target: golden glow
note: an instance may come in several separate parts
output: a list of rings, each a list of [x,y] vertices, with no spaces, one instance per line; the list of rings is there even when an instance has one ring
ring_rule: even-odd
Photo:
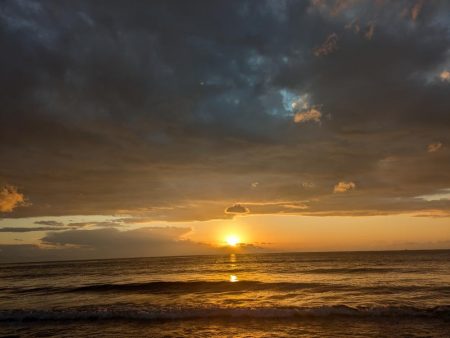
[[[233,234],[229,235],[225,238],[226,243],[230,246],[234,246],[233,247],[240,243],[240,240],[238,236]]]
[[[230,275],[229,281],[232,282],[238,282],[238,279],[236,275]]]

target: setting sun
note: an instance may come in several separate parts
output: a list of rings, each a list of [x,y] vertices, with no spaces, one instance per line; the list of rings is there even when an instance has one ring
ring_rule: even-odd
[[[240,243],[240,240],[238,236],[236,235],[228,235],[225,240],[228,245],[231,246],[235,246]]]

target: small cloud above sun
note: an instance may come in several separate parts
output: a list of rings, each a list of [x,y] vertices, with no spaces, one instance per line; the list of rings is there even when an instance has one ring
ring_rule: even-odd
[[[238,244],[240,243],[240,239],[237,235],[231,234],[227,236],[226,235],[225,241],[228,245],[234,247]]]

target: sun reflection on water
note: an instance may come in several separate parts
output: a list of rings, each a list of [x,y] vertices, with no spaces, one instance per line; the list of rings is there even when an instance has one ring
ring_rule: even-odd
[[[229,257],[229,261],[230,273],[233,273],[237,265],[237,259],[236,254],[232,253],[231,253]],[[229,282],[233,282],[231,283],[237,282],[239,281],[237,275],[231,274],[229,276]]]
[[[230,275],[229,277],[229,281],[233,283],[234,282],[238,282],[238,277],[235,275]]]

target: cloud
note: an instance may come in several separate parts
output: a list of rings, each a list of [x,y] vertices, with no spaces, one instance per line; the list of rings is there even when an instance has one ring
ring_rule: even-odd
[[[411,19],[415,22],[419,15],[422,10],[425,1],[423,0],[418,0],[413,6],[411,9]]]
[[[301,112],[297,112],[294,116],[294,122],[297,123],[315,122],[320,124],[321,122],[322,113],[316,108],[310,108],[309,110]]]
[[[49,220],[36,221],[33,223],[40,225],[45,225],[57,227],[62,227],[64,226],[66,230],[70,228],[81,228],[92,227],[96,228],[107,227],[119,227],[123,226],[124,219],[118,219],[111,221],[97,221],[75,222],[70,222],[66,224],[57,221]],[[48,229],[51,230],[51,228]]]
[[[63,226],[64,224],[64,223],[56,221],[50,220],[45,220],[41,221],[36,221],[33,223],[41,225],[56,226]]]
[[[438,151],[442,148],[443,144],[440,142],[435,142],[437,143],[432,143],[428,145],[427,150],[430,154],[432,152],[436,152]]]
[[[315,187],[316,186],[314,182],[308,181],[305,181],[301,182],[301,184],[302,188],[307,189],[311,189]]]
[[[95,247],[107,248],[114,250],[114,246],[141,245],[148,245],[154,242],[161,243],[179,240],[181,236],[188,234],[191,230],[190,228],[172,227],[144,227],[133,230],[123,231],[114,228],[110,228],[90,230],[70,230],[62,232],[51,232],[42,238],[42,242],[49,245],[72,245],[84,247]]]
[[[447,70],[445,70],[440,73],[440,78],[442,81],[446,81],[450,82],[450,72]]]
[[[300,201],[282,201],[278,202],[260,202],[262,203],[253,202],[245,203],[250,207],[253,214],[298,214],[303,212],[308,209],[307,203]]]
[[[440,189],[430,194],[423,195],[417,197],[428,201],[432,201],[449,200],[450,202],[450,189],[448,188],[446,189]]]
[[[25,205],[25,198],[23,194],[18,192],[16,187],[9,185],[0,188],[0,212],[11,212],[17,207]]]
[[[119,218],[119,220],[113,221],[102,221],[82,222],[75,222],[69,223],[65,226],[75,228],[94,227],[118,227],[122,226],[122,222]]]
[[[315,56],[325,56],[337,50],[338,46],[337,47],[338,39],[338,35],[335,33],[331,33],[326,39],[319,47],[314,48],[313,52]]]
[[[357,34],[358,33],[360,32],[361,28],[360,29],[360,24],[358,19],[354,19],[343,27],[347,30],[353,30],[353,32]]]
[[[65,227],[58,227],[54,226],[52,227],[0,227],[0,232],[16,233],[35,232],[50,231],[63,230],[67,230],[67,228]]]
[[[437,76],[447,68],[450,21],[441,13],[449,13],[450,3],[443,1],[428,1],[412,26],[410,4],[404,17],[400,17],[405,1],[315,1],[288,1],[276,10],[250,2],[217,1],[197,2],[140,2],[132,6],[124,6],[119,2],[67,1],[57,6],[62,20],[54,20],[55,2],[47,1],[32,6],[26,1],[4,1],[0,15],[0,39],[2,46],[0,57],[0,152],[2,156],[0,183],[13,182],[32,196],[33,206],[13,209],[11,217],[82,215],[109,215],[167,221],[204,220],[233,217],[223,209],[238,199],[254,213],[289,213],[356,214],[398,213],[435,209],[446,213],[449,206],[414,198],[447,186],[450,179],[450,162],[443,156],[429,156],[422,146],[438,139],[444,146],[450,141],[450,98],[446,84]],[[330,190],[343,177],[354,177],[365,186],[354,200],[352,194],[328,197]],[[322,128],[300,128],[292,122],[296,113],[300,123],[320,123],[321,106],[334,115]],[[370,22],[376,23],[375,35],[369,42],[364,36],[370,29]],[[303,189],[301,181],[315,182],[315,189]],[[315,46],[319,54],[340,50],[329,57],[315,57]],[[357,35],[344,29],[347,22],[354,22],[350,27]],[[248,188],[251,182],[261,182],[257,189]],[[285,207],[304,203],[307,209]],[[437,81],[423,81],[427,75]],[[96,228],[99,224],[82,227]],[[444,147],[436,154],[444,154]]]
[[[367,31],[365,33],[365,37],[369,40],[371,40],[373,37],[375,30],[375,23],[373,22],[369,22],[367,26]]]
[[[333,17],[341,14],[350,8],[356,3],[359,1],[355,0],[337,0],[333,1],[321,0],[312,0],[311,2],[312,6],[316,7],[325,12],[329,15]]]
[[[112,228],[108,228],[88,230],[80,229],[57,232],[50,232],[42,238],[40,245],[20,244],[0,245],[0,262],[40,261],[59,260],[116,258],[184,255],[205,254],[222,254],[230,249],[192,241],[182,238],[192,230],[182,227],[146,227],[131,230],[123,231]],[[264,248],[249,243],[239,246],[239,252],[243,253],[258,252],[265,252]]]
[[[356,189],[356,184],[353,182],[348,182],[342,181],[340,182],[334,186],[334,193],[341,193]]]
[[[236,205],[231,206],[227,208],[226,207],[225,213],[230,214],[242,214],[249,213],[249,209],[239,204],[234,204]]]

